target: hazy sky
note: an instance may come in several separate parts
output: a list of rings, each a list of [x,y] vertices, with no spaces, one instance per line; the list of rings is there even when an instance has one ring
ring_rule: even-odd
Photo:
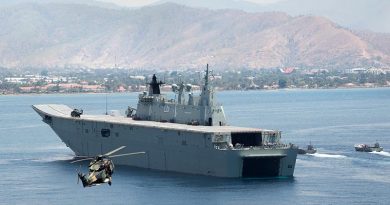
[[[297,15],[317,15],[329,18],[331,20],[345,27],[355,29],[366,29],[379,32],[385,32],[390,33],[390,24],[388,23],[390,20],[390,0],[235,0],[239,2],[245,1],[259,4],[259,8],[249,7],[252,11],[282,11],[294,16]],[[144,6],[160,1],[161,0],[98,0],[102,1],[114,3],[118,5],[131,7]],[[248,4],[242,4],[242,8],[236,8],[238,4],[232,4],[231,0],[227,1],[226,5],[223,4],[224,0],[210,0],[209,8],[225,8],[248,9]],[[183,4],[198,5],[202,6],[207,5],[208,0],[174,0],[175,2],[179,2],[183,1]]]
[[[157,2],[158,0],[98,0],[100,1],[109,2],[124,6],[128,6],[133,7],[138,6],[142,6]],[[264,4],[273,3],[281,0],[245,0],[247,1],[255,3]]]

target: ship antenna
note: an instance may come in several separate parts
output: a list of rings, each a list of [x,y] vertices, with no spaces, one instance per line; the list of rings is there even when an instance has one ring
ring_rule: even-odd
[[[206,69],[205,82],[205,86],[207,89],[208,85],[209,71],[209,65],[207,64]]]
[[[105,104],[106,110],[105,114],[108,115],[107,106],[108,102],[108,98],[107,95],[108,95],[106,91],[105,100]]]
[[[115,70],[117,67],[117,56],[115,55],[114,66]]]

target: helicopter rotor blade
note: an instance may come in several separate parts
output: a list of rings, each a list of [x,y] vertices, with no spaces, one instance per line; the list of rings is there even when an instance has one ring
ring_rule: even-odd
[[[87,158],[76,160],[69,163],[74,163],[88,160],[95,159],[92,157],[88,157],[90,158]]]
[[[141,154],[145,154],[145,152],[135,152],[133,153],[129,153],[123,154],[113,155],[109,157],[111,158],[125,156],[134,155]]]
[[[108,156],[112,154],[121,150],[127,146],[122,146],[109,152],[105,154],[104,155],[104,156]]]
[[[91,158],[91,156],[87,156],[77,155],[78,156],[74,156],[74,158]]]

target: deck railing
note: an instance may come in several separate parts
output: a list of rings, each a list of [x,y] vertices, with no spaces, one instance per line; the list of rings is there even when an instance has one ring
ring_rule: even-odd
[[[280,143],[276,144],[271,144],[256,146],[246,146],[238,144],[234,145],[236,146],[229,145],[226,143],[217,143],[219,144],[214,144],[214,148],[220,150],[254,150],[277,149],[288,149],[293,148],[298,149],[298,146],[295,145],[290,143],[288,144],[284,144]]]

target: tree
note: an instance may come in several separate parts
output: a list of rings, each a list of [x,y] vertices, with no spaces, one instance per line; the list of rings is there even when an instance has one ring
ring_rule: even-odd
[[[48,76],[48,70],[42,70],[40,74],[42,76]]]
[[[281,80],[280,78],[278,82],[279,88],[286,88],[287,84],[287,80],[283,78]]]

